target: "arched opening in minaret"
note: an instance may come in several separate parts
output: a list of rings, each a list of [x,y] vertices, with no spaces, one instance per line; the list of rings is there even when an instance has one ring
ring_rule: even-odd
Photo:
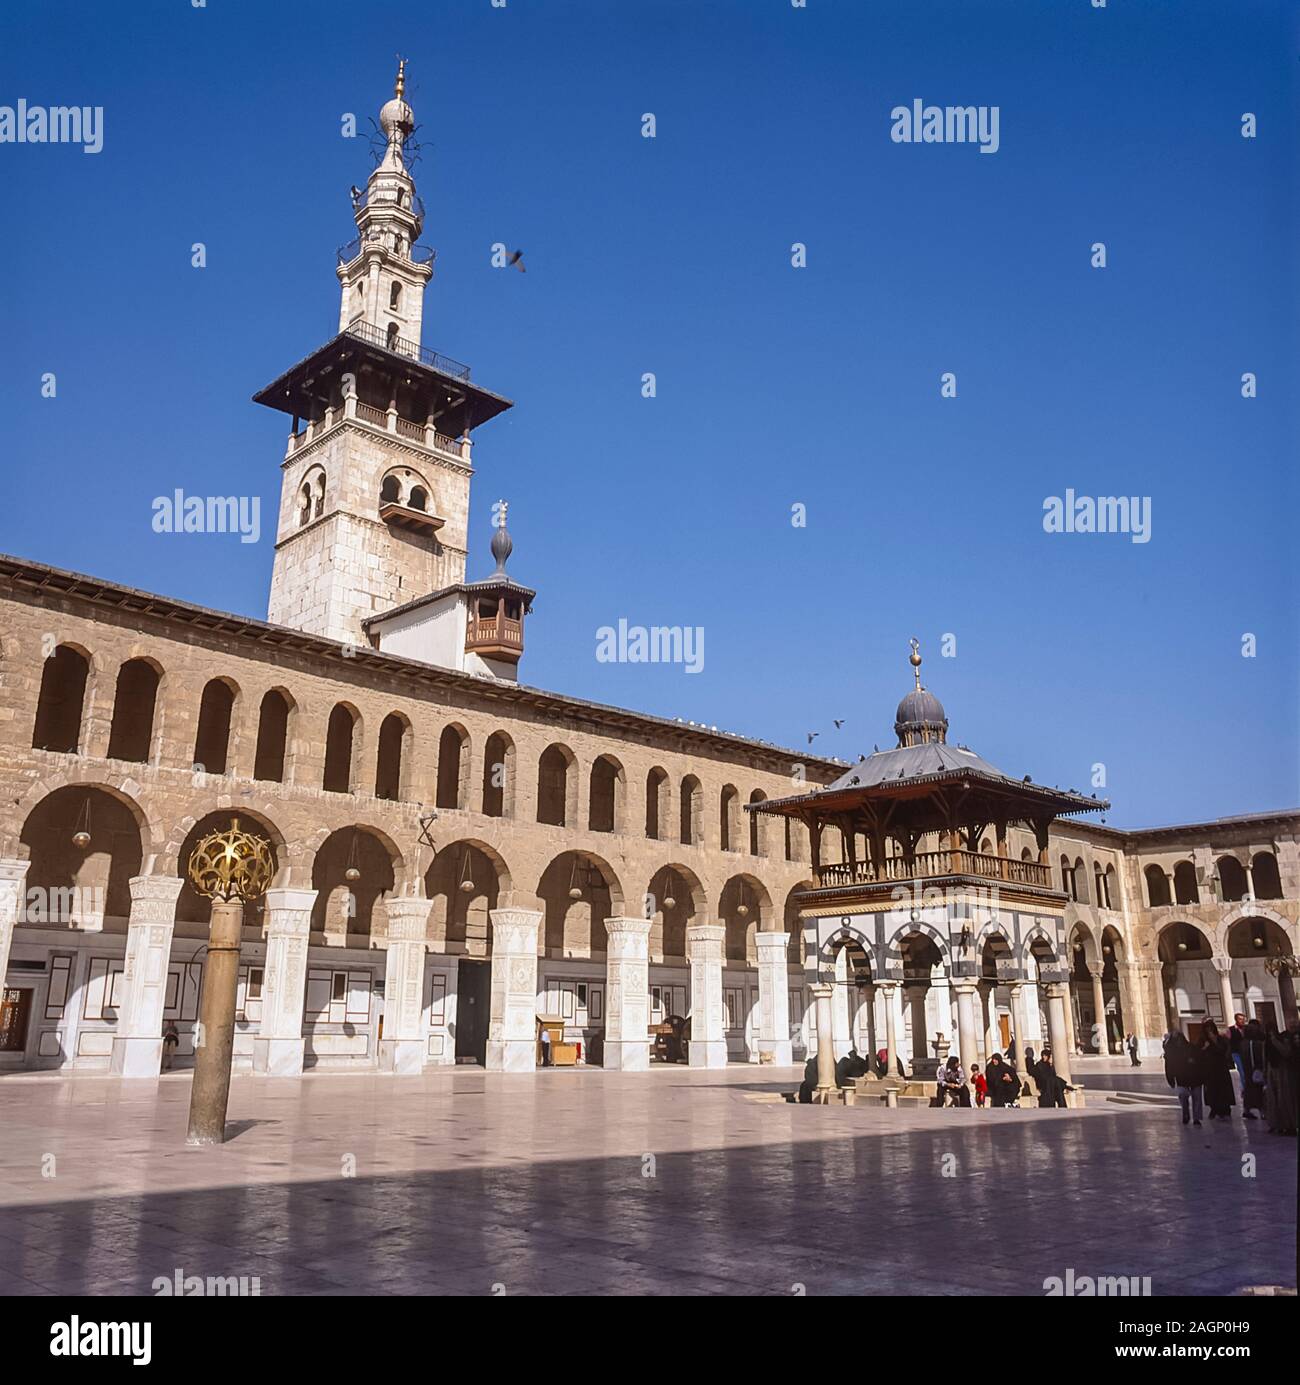
[[[161,671],[149,660],[138,658],[122,663],[117,678],[108,752],[108,758],[127,761],[147,762],[151,751],[156,703]]]
[[[669,818],[669,780],[666,771],[657,765],[649,770],[646,781],[646,814],[645,833],[647,838],[653,840],[664,840],[666,825]]]
[[[512,739],[504,732],[498,731],[490,735],[485,746],[483,772],[483,814],[494,817],[514,817],[515,746]]]
[[[454,723],[444,727],[439,740],[436,798],[435,803],[438,808],[461,809],[468,807],[468,779],[470,756],[469,733],[463,726]]]
[[[282,690],[272,689],[264,694],[260,707],[254,769],[254,778],[271,782],[285,782],[289,716],[293,701]]]
[[[408,508],[424,512],[428,507],[428,494],[422,486],[414,486],[411,491],[407,503]]]
[[[381,485],[380,504],[399,504],[401,499],[399,478],[396,474],[392,473],[385,476]]]
[[[194,767],[205,772],[220,775],[227,773],[230,734],[236,697],[236,686],[225,678],[209,680],[202,693],[193,756]]]
[[[394,322],[390,322],[387,326],[385,344],[389,350],[395,350],[399,331],[399,325]]]
[[[401,713],[389,713],[381,725],[378,740],[375,789],[376,797],[388,800],[398,800],[406,797],[404,773],[409,757],[407,753],[411,732],[410,723]]]
[[[680,843],[693,846],[702,844],[702,824],[701,819],[702,797],[702,788],[699,779],[693,775],[687,775],[681,780],[680,803]]]
[[[78,752],[85,691],[90,665],[86,654],[69,645],[59,645],[44,662],[31,746],[37,749],[74,753]]]
[[[595,832],[616,832],[621,830],[625,777],[621,764],[611,756],[601,754],[593,763],[590,776],[589,830]]]
[[[1252,859],[1253,898],[1274,900],[1283,898],[1279,869],[1276,856],[1271,852],[1259,852]]]
[[[541,824],[565,826],[576,817],[577,800],[576,758],[568,748],[556,742],[543,751],[538,763],[537,820]]]
[[[332,710],[328,722],[325,760],[322,785],[325,791],[344,793],[353,792],[359,713],[347,703],[338,703]]]
[[[402,293],[402,288],[399,282],[393,281],[390,288],[389,309],[395,311],[400,310]]]

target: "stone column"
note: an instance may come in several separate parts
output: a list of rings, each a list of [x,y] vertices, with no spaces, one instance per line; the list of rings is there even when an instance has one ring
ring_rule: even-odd
[[[381,1071],[401,1075],[415,1075],[422,1071],[428,1047],[423,1012],[424,969],[428,918],[432,903],[426,898],[390,897],[385,902],[388,923],[386,951],[383,1023],[383,1036],[379,1044],[379,1067]]]
[[[899,983],[895,981],[883,981],[877,984],[884,1000],[886,1017],[886,1076],[896,1078],[898,1074],[897,1061],[898,1054],[897,1039],[896,999]]]
[[[1102,973],[1100,968],[1090,968],[1090,974],[1094,1012],[1095,1040],[1098,1053],[1108,1056],[1109,1050]]]
[[[871,1061],[873,1072],[876,1054],[878,1047],[876,1017],[875,1013],[876,1003],[876,988],[874,984],[864,988],[863,1001],[867,1018],[867,1028],[868,1040],[866,1057]]]
[[[0,988],[4,984],[11,947],[13,934],[22,901],[25,880],[30,864],[28,860],[0,859]]]
[[[1220,987],[1221,1001],[1224,1012],[1224,1029],[1233,1023],[1233,1001],[1231,984],[1232,976],[1232,959],[1228,957],[1216,957],[1211,958],[1212,965],[1217,973]]]
[[[157,1078],[160,1072],[162,1049],[162,1022],[175,917],[176,902],[184,883],[180,876],[137,876],[128,881],[131,899],[123,976],[125,994],[115,1031],[110,1065],[112,1073],[129,1078]]]
[[[993,1053],[999,1051],[1001,1046],[997,1023],[996,985],[992,983],[981,983],[980,988],[982,1018],[985,1022],[983,1028],[982,1062],[986,1063]]]
[[[1015,1065],[1017,1074],[1023,1086],[1029,1082],[1025,1053],[1027,1038],[1027,1023],[1025,1001],[1025,982],[1015,981],[1009,984],[1016,1052]]]
[[[649,1043],[648,942],[651,919],[623,917],[604,920],[608,936],[606,997],[607,1017],[604,1050],[604,1068],[625,1071],[646,1071],[649,1066]]]
[[[691,986],[691,1023],[688,1062],[691,1067],[714,1068],[726,1067],[728,1059],[723,1020],[722,969],[725,927],[719,924],[692,924],[686,930]]]
[[[778,1066],[789,1066],[792,1062],[789,1016],[788,977],[786,957],[789,937],[787,932],[768,932],[760,930],[755,935],[758,955],[760,1014],[758,1051],[772,1054],[771,1062]]]
[[[265,894],[266,948],[261,1019],[253,1048],[253,1071],[268,1076],[300,1076],[303,1070],[304,1056],[303,1019],[311,914],[318,892],[314,890],[272,888]]]
[[[1067,1015],[1068,997],[1068,987],[1065,983],[1055,982],[1046,986],[1047,995],[1048,1029],[1055,1072],[1069,1084],[1071,1080],[1069,1035]]]
[[[488,1071],[531,1072],[536,1069],[537,1024],[537,942],[538,928],[543,916],[540,911],[511,908],[490,910],[492,938],[490,1015],[485,1064]]]
[[[974,980],[964,979],[951,982],[957,993],[959,1058],[964,1070],[969,1074],[972,1063],[979,1062],[979,1053],[975,1014],[975,1001],[978,985]]]
[[[904,987],[911,1013],[911,1068],[913,1077],[918,1075],[918,1063],[923,1061],[928,1057],[927,1050],[928,1026],[926,1008],[926,1003],[929,987],[923,983]]]
[[[814,999],[817,1039],[817,1065],[818,1081],[814,1100],[825,1099],[826,1095],[836,1090],[832,1003],[835,987],[827,983],[816,983],[810,987]]]

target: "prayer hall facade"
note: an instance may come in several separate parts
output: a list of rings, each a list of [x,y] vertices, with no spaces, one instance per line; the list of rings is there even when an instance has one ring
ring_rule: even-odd
[[[1151,1055],[1165,1032],[1244,1012],[1284,1022],[1276,959],[1300,951],[1300,810],[1134,832],[1092,822],[1100,800],[1011,778],[948,737],[948,717],[913,661],[914,681],[894,716],[898,745],[848,766],[731,734],[537,690],[518,679],[535,591],[507,571],[513,553],[503,505],[496,512],[488,562],[471,553],[468,521],[474,450],[511,401],[476,381],[470,368],[421,345],[423,300],[434,262],[406,152],[415,121],[400,79],[380,114],[384,156],[353,198],[358,237],[338,253],[339,331],[254,397],[290,418],[267,621],[204,608],[22,558],[0,555],[0,1072],[44,1068],[157,1079],[173,1029],[175,1067],[192,1064],[210,907],[185,878],[195,843],[233,819],[271,843],[275,880],[245,918],[237,1007],[235,1067],[275,1077],[322,1069],[410,1074],[463,1061],[516,1072],[537,1066],[539,1016],[580,1062],[631,1071],[652,1066],[653,1028],[686,1016],[690,1065],[802,1062],[814,1040],[811,987],[832,981],[835,1049],[890,1050],[906,1065],[929,1061],[942,1034],[969,1064],[1010,1043],[1073,1052],[1118,1052],[1128,1032]]]

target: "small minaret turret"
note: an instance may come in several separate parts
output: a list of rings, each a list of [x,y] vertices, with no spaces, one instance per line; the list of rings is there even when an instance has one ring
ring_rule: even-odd
[[[364,328],[366,336],[408,355],[417,355],[421,338],[424,289],[432,276],[433,251],[416,244],[423,228],[423,210],[404,160],[405,146],[415,127],[414,113],[405,99],[404,59],[399,64],[393,97],[380,109],[379,124],[387,143],[383,158],[370,175],[365,191],[352,197],[359,238],[341,251],[337,273],[342,287],[339,330]]]
[[[468,604],[465,644],[468,668],[471,655],[483,661],[484,670],[498,677],[517,678],[517,666],[524,649],[523,624],[536,593],[514,581],[506,572],[506,564],[513,550],[513,543],[506,525],[508,503],[502,499],[496,506],[496,526],[491,543],[491,552],[496,561],[496,570],[487,579],[466,585],[465,592]]]

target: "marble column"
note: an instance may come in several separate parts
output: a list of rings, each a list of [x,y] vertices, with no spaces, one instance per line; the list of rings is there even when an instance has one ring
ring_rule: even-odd
[[[490,910],[492,938],[490,1011],[485,1066],[488,1071],[531,1072],[536,1068],[537,1030],[537,933],[543,916],[540,911],[512,908]]]
[[[929,987],[925,984],[915,984],[904,987],[910,1009],[911,1029],[911,1074],[914,1078],[919,1073],[918,1064],[927,1059],[927,1046],[928,1028],[926,1006]]]
[[[972,1064],[979,1062],[979,1055],[975,1008],[977,985],[972,979],[953,980],[952,984],[957,994],[958,1016],[958,1039],[960,1063],[968,1075]]]
[[[177,900],[184,883],[180,876],[139,876],[129,879],[131,903],[122,981],[125,991],[114,1036],[109,1070],[125,1078],[157,1078],[160,1072],[162,1051],[162,1024]]]
[[[878,989],[883,996],[886,1020],[886,1047],[887,1051],[886,1076],[893,1078],[898,1077],[897,1010],[897,998],[899,983],[895,981],[883,981],[878,984]]]
[[[0,988],[4,984],[14,931],[23,897],[25,879],[30,865],[29,861],[10,858],[0,860]]]
[[[1101,968],[1089,968],[1094,1012],[1094,1046],[1099,1054],[1109,1055],[1109,1046],[1106,1019],[1105,1002]]]
[[[787,955],[789,934],[785,932],[770,932],[759,930],[755,935],[758,957],[760,1014],[758,1052],[772,1054],[771,1062],[778,1066],[790,1066],[793,1060],[790,1036]]]
[[[866,1016],[867,1030],[867,1044],[865,1056],[870,1060],[874,1072],[875,1057],[879,1046],[877,1039],[876,1008],[876,988],[874,984],[864,988],[863,995],[863,1002]]]
[[[1066,983],[1054,982],[1047,985],[1048,1030],[1055,1072],[1069,1084],[1071,1080],[1069,1032],[1068,1025],[1068,987]]]
[[[385,901],[387,929],[383,1023],[383,1036],[379,1044],[379,1071],[398,1075],[417,1075],[423,1070],[428,1046],[424,1019],[423,1000],[427,929],[431,903],[427,898],[391,897]]]
[[[608,934],[606,998],[607,1017],[604,1047],[604,1067],[609,1070],[644,1071],[649,1068],[649,1036],[648,943],[651,919],[626,917],[605,919]]]
[[[1232,959],[1228,957],[1216,957],[1210,959],[1218,976],[1221,1000],[1224,1013],[1223,1030],[1233,1022],[1234,1003],[1232,993]]]
[[[722,981],[725,926],[718,924],[687,925],[686,934],[691,986],[691,1023],[688,1062],[691,1067],[720,1068],[727,1066],[728,1058],[724,1029]]]
[[[303,1019],[311,914],[318,892],[314,890],[274,888],[265,892],[266,948],[261,1019],[253,1047],[253,1072],[269,1076],[298,1076],[303,1072],[304,1052]]]
[[[1015,1068],[1022,1085],[1027,1083],[1029,1079],[1025,1055],[1027,1028],[1027,1022],[1025,1010],[1025,982],[1014,981],[1009,986],[1016,1056],[1015,1061]]]
[[[817,983],[811,986],[815,1010],[817,1039],[817,1095],[836,1091],[832,1001],[835,987],[826,983]]]
[[[980,984],[981,1010],[984,1022],[983,1029],[982,1062],[986,1063],[993,1053],[1000,1051],[1001,1045],[997,1022],[996,985],[990,983]]]

